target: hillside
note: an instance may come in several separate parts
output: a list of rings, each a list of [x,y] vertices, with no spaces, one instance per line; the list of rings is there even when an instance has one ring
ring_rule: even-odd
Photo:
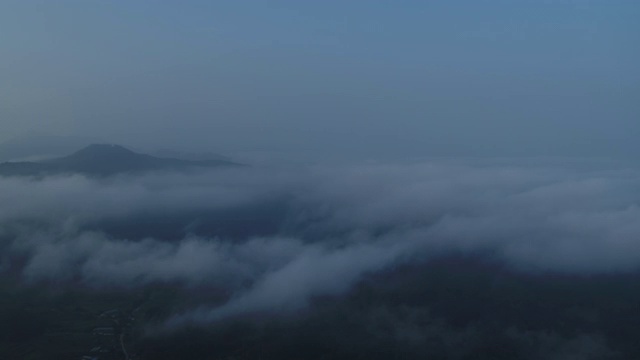
[[[138,153],[118,145],[104,144],[92,144],[68,156],[33,162],[7,162],[0,164],[0,176],[44,176],[60,174],[78,174],[101,177],[129,173],[141,173],[153,171],[183,171],[192,169],[233,166],[240,165],[226,160],[210,160],[194,161],[159,157]]]

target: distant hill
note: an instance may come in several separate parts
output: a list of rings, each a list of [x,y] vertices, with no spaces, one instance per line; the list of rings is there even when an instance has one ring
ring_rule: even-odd
[[[231,158],[217,153],[207,152],[196,152],[180,151],[169,149],[162,149],[151,152],[150,155],[163,158],[169,158],[185,160],[194,161],[216,160],[231,161]]]
[[[13,161],[37,161],[49,158],[60,157],[78,150],[91,144],[102,142],[98,139],[89,137],[71,136],[58,136],[35,133],[31,133],[0,143],[0,162]]]
[[[196,161],[157,157],[135,152],[119,145],[101,144],[92,144],[68,156],[33,162],[5,162],[0,164],[0,176],[43,176],[61,174],[80,174],[97,177],[105,177],[120,174],[149,172],[154,171],[182,171],[199,168],[207,168],[229,166],[237,166],[241,164],[225,160],[210,160]]]

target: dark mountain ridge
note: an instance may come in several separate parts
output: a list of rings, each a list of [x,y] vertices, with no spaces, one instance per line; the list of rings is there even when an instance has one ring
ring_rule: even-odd
[[[103,141],[97,138],[76,136],[59,136],[42,134],[37,132],[23,135],[0,143],[0,163],[5,162],[39,161],[52,158],[64,156],[91,144],[102,143]]]
[[[34,162],[6,162],[0,164],[0,176],[43,176],[61,174],[79,174],[102,177],[128,173],[140,173],[154,171],[183,171],[192,169],[233,166],[239,166],[240,164],[224,160],[210,160],[196,161],[157,157],[135,152],[119,145],[105,144],[92,144],[68,156]]]

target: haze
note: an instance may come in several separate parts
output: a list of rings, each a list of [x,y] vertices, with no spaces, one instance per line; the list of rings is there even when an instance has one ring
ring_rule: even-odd
[[[537,0],[447,1],[246,0],[176,1],[0,0],[0,359],[239,360],[243,359],[620,360],[640,359],[637,324],[640,317],[640,92],[640,1]]]
[[[226,153],[295,153],[305,158],[396,158],[450,155],[545,156],[634,156],[638,153],[637,136],[640,130],[640,50],[638,46],[640,3],[632,1],[317,1],[112,1],[5,1],[0,4],[0,99],[0,142],[35,130],[49,134],[94,137],[131,146],[151,148],[166,147],[222,151]]]

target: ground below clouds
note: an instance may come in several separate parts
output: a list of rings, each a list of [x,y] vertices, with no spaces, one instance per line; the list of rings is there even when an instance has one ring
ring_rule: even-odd
[[[0,177],[0,265],[3,293],[1,343],[11,356],[30,346],[46,351],[51,334],[72,333],[79,352],[56,348],[61,358],[70,354],[83,355],[83,346],[97,342],[91,330],[101,324],[100,313],[116,306],[122,315],[115,330],[134,356],[147,359],[319,358],[548,359],[627,359],[640,357],[640,348],[634,343],[635,320],[640,318],[638,270],[640,266],[640,172],[634,165],[603,161],[437,161],[408,164],[386,164],[282,170],[245,168],[220,170],[204,173],[125,176],[99,180],[76,176],[53,177],[36,180]],[[118,358],[122,355],[115,344],[103,357]],[[74,308],[59,307],[63,298]]]

